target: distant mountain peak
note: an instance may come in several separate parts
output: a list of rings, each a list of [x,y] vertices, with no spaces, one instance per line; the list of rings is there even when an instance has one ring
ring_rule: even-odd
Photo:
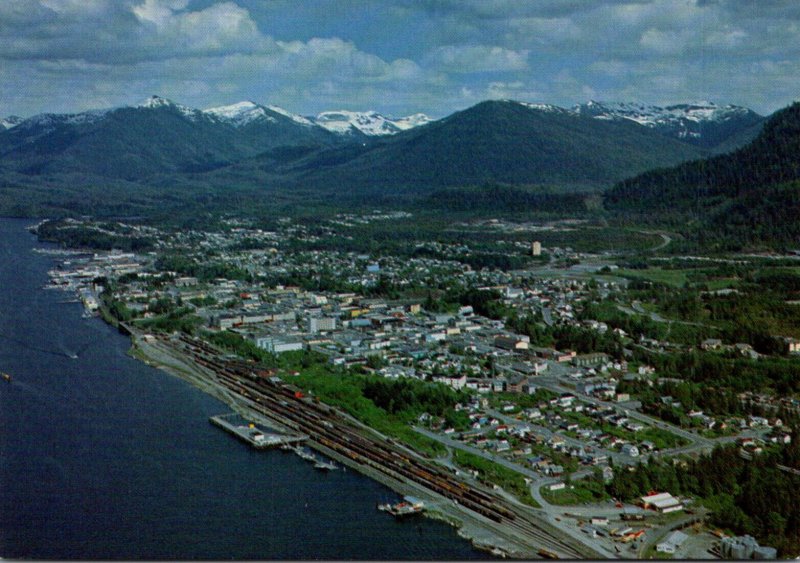
[[[420,113],[398,119],[388,118],[373,110],[358,112],[346,110],[338,110],[319,113],[314,120],[316,124],[330,131],[340,134],[354,134],[361,133],[368,136],[374,136],[393,135],[399,132],[423,125],[433,121],[427,116]]]
[[[183,115],[191,119],[194,119],[201,113],[197,110],[177,103],[157,95],[153,95],[136,105],[137,108],[151,109],[172,108],[178,111]]]
[[[222,121],[228,122],[237,127],[243,126],[257,120],[276,121],[274,117],[267,115],[266,109],[262,106],[251,101],[242,101],[231,105],[222,106],[206,109],[202,111],[203,114],[212,116]]]
[[[550,113],[570,113],[570,111],[557,105],[542,103],[520,102],[515,102],[530,109]]]

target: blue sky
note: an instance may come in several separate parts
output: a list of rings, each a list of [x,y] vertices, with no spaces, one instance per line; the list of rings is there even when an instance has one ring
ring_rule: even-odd
[[[375,110],[394,116],[422,112],[438,118],[486,99],[507,98],[568,106],[591,99],[662,104],[704,100],[742,105],[766,114],[797,100],[800,81],[800,2],[794,0],[133,0],[1,0],[0,5],[0,116],[27,116],[46,111],[71,112],[136,103],[154,93],[194,107],[204,108],[248,99],[306,115],[332,109]]]

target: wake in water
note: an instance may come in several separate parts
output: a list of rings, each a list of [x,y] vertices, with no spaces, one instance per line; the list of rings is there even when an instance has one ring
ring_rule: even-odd
[[[71,359],[77,359],[79,354],[85,350],[88,346],[88,344],[81,348],[78,353],[71,353],[62,349],[61,350],[49,349],[36,346],[26,341],[0,332],[0,338],[13,342],[26,349],[43,353],[54,355],[60,357],[65,357]]]

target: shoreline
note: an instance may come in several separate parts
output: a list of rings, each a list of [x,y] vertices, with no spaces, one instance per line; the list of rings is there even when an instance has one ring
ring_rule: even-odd
[[[423,499],[428,507],[422,514],[427,518],[442,521],[456,528],[458,535],[470,542],[473,548],[495,557],[525,559],[542,558],[538,550],[546,547],[527,544],[520,536],[518,531],[504,528],[505,524],[493,522],[469,511],[431,490],[413,482],[393,478],[348,458],[309,438],[307,445],[346,466],[402,495],[412,495]],[[125,329],[124,325],[118,325],[117,329],[130,337],[131,345],[127,353],[130,357],[185,381],[217,399],[242,416],[283,428],[289,428],[279,421],[269,418],[246,405],[244,399],[234,397],[223,388],[209,381],[198,365],[192,365],[191,360],[175,357],[180,353],[172,349],[169,354],[159,346],[146,342],[142,336]],[[572,545],[575,541],[568,536],[553,533],[552,538],[555,542],[562,538]],[[583,544],[579,545],[584,550],[589,548]]]

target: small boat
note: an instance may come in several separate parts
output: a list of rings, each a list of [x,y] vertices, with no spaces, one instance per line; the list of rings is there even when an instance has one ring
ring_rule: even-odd
[[[293,449],[296,454],[303,459],[307,461],[316,462],[318,461],[316,457],[312,454],[308,452],[303,448],[298,446]]]
[[[406,497],[405,500],[396,504],[385,503],[377,506],[378,510],[387,512],[396,517],[402,517],[421,513],[424,509],[424,505],[422,501],[412,497]]]
[[[12,379],[12,376],[9,374],[4,372],[0,372],[0,375],[6,382],[11,383]]]
[[[328,471],[337,469],[337,466],[332,462],[326,462],[321,460],[314,463],[314,468],[319,470]]]

